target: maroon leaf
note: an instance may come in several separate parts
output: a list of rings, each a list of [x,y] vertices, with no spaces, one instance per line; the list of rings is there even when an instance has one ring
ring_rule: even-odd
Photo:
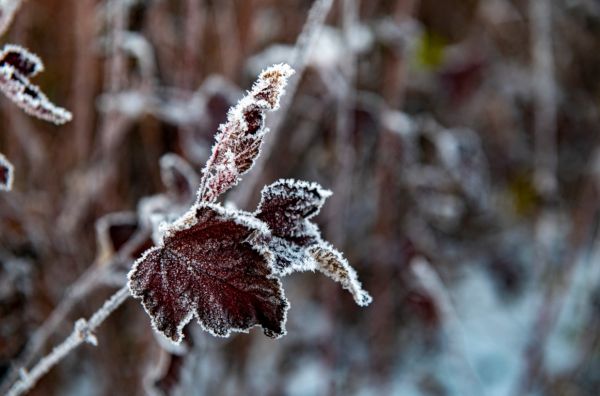
[[[226,123],[220,125],[216,140],[206,165],[202,172],[202,179],[198,197],[198,202],[213,202],[222,194],[237,184],[241,176],[251,168],[259,155],[264,136],[268,130],[264,127],[266,111],[275,111],[279,106],[279,101],[284,92],[287,81],[294,71],[291,67],[285,64],[274,65],[262,72],[249,93],[239,101],[237,105],[229,110]]]
[[[129,275],[129,286],[134,297],[140,298],[156,329],[175,342],[181,341],[183,327],[195,316],[204,329],[217,336],[227,336],[233,331],[247,332],[254,325],[261,325],[268,337],[279,337],[285,333],[285,322],[288,306],[279,279],[274,276],[269,261],[270,253],[253,246],[249,241],[251,236],[269,234],[266,226],[248,214],[227,209],[215,204],[204,204],[195,206],[167,229],[161,246],[150,249],[137,261]]]
[[[13,175],[13,166],[3,154],[0,154],[0,191],[5,190],[3,191],[8,191],[12,189]]]
[[[267,224],[272,234],[263,241],[275,255],[274,260],[274,267],[278,274],[285,275],[295,271],[302,271],[310,269],[310,258],[307,254],[306,248],[320,243],[321,237],[318,228],[309,219],[317,214],[327,198],[333,193],[324,189],[316,183],[310,183],[301,181],[281,179],[264,188],[261,193],[261,199],[255,216]]]
[[[56,106],[48,100],[38,87],[30,82],[29,78],[43,70],[43,66],[39,58],[24,48],[14,45],[6,45],[0,52],[0,88],[6,96],[27,113],[40,119],[58,124],[66,123],[72,119],[71,113],[64,109]]]
[[[32,77],[44,70],[43,69],[43,64],[38,56],[29,52],[23,48],[19,46],[7,44],[0,53],[0,67],[8,64],[15,68],[21,74],[26,77]]]
[[[368,305],[372,300],[369,294],[363,290],[355,271],[339,251],[323,240],[316,225],[308,220],[313,217],[319,212],[325,201],[332,193],[316,183],[282,179],[264,188],[261,193],[261,201],[255,215],[259,219],[265,222],[271,230],[271,235],[261,236],[255,236],[255,243],[262,244],[275,255],[273,267],[278,275],[286,275],[296,271],[318,270],[339,283],[346,289],[350,291],[358,305],[363,306]]]

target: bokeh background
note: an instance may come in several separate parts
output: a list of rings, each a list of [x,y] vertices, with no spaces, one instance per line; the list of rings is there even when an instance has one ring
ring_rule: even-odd
[[[320,274],[294,274],[283,281],[291,304],[285,338],[271,341],[259,330],[218,340],[190,324],[185,345],[177,349],[156,338],[140,302],[130,299],[104,323],[97,333],[99,346],[83,345],[49,373],[30,395],[202,395],[595,396],[600,390],[600,150],[600,2],[593,0],[218,0],[26,0],[2,41],[24,45],[43,59],[47,70],[34,80],[54,102],[74,112],[73,122],[58,128],[27,116],[6,98],[0,99],[0,149],[15,166],[14,191],[0,193],[0,380],[11,381],[18,365],[34,362],[69,334],[76,318],[89,316],[126,280],[125,273],[146,241],[149,222],[141,203],[164,190],[159,163],[162,155],[175,152],[199,171],[207,158],[218,125],[263,68],[283,60],[298,69],[279,112],[268,115],[269,134],[261,161],[225,199],[246,210],[255,207],[262,186],[282,177],[316,181],[336,192],[317,219],[326,238],[344,252],[375,300],[368,308],[357,307],[348,293]]]

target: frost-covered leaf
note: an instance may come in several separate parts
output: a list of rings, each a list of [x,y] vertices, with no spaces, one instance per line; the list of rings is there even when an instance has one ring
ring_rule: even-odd
[[[308,254],[315,260],[318,270],[342,285],[342,287],[350,292],[359,306],[367,306],[372,302],[372,298],[369,293],[362,289],[361,283],[359,281],[355,270],[349,264],[342,254],[329,244],[325,242],[318,245],[311,246],[308,250]]]
[[[0,88],[6,96],[27,113],[43,120],[57,124],[63,124],[71,120],[72,116],[70,112],[51,103],[38,87],[29,81],[29,77],[33,77],[38,73],[43,70],[43,64],[39,58],[24,48],[14,45],[6,45],[0,52]]]
[[[327,198],[332,194],[329,190],[325,190],[319,184],[287,179],[282,179],[264,188],[261,193],[261,200],[255,214],[257,218],[265,222],[271,231],[268,243],[270,249],[275,253],[274,266],[279,275],[285,275],[295,271],[301,271],[310,269],[310,261],[305,251],[308,246],[319,244],[320,236],[317,226],[308,220],[317,214]]]
[[[241,176],[251,168],[259,154],[263,139],[268,130],[264,126],[265,112],[276,110],[279,106],[279,101],[289,78],[294,72],[292,68],[285,64],[277,64],[263,71],[249,93],[239,101],[237,105],[228,112],[227,121],[219,127],[219,132],[216,136],[216,142],[212,149],[211,155],[203,171],[203,178],[198,196],[198,201],[213,202],[222,194],[239,182]]]
[[[195,316],[204,329],[217,336],[227,336],[233,331],[245,332],[255,325],[262,325],[265,334],[271,337],[279,337],[285,333],[285,320],[288,307],[279,279],[274,276],[269,261],[269,255],[249,242],[250,237],[255,234],[268,235],[268,230],[264,224],[246,213],[229,210],[214,204],[200,204],[193,207],[166,230],[162,244],[147,251],[135,264],[129,275],[129,286],[134,297],[140,298],[156,329],[175,342],[181,341],[183,327]]]
[[[289,179],[281,179],[262,190],[261,195],[261,201],[258,208],[257,217],[266,222],[275,235],[285,238],[311,238],[318,236],[313,224],[307,220],[318,214],[326,199],[332,195],[331,191],[322,188],[319,184]]]
[[[14,170],[13,166],[6,158],[3,154],[0,154],[0,191],[4,190],[5,191],[9,191],[12,189],[13,177],[13,170]]]
[[[265,222],[271,231],[271,235],[263,236],[255,236],[257,244],[263,244],[274,256],[274,269],[278,275],[286,275],[296,271],[318,270],[338,282],[346,289],[350,291],[358,305],[366,307],[372,300],[369,294],[363,290],[354,270],[343,256],[328,243],[322,240],[320,233],[316,225],[308,220],[319,212],[326,199],[332,195],[331,191],[323,189],[319,184],[300,181],[282,179],[262,189],[261,201],[255,215],[259,219]]]
[[[8,65],[12,66],[25,77],[33,77],[45,69],[40,58],[36,55],[17,45],[7,44],[5,46],[0,54],[0,66]]]

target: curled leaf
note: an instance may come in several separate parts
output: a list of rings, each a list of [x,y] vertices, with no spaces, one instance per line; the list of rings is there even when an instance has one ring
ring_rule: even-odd
[[[255,214],[257,218],[265,222],[271,231],[271,235],[268,239],[268,245],[275,255],[274,260],[274,267],[279,275],[286,275],[295,271],[304,271],[308,269],[312,269],[310,257],[306,255],[306,248],[319,243],[321,239],[318,227],[308,220],[317,214],[327,198],[332,194],[330,190],[325,190],[319,184],[289,179],[282,179],[264,188],[261,193],[261,200]]]
[[[8,98],[27,113],[40,119],[57,124],[63,124],[71,120],[72,116],[70,112],[51,103],[38,87],[30,82],[29,78],[34,76],[44,69],[41,61],[38,57],[22,47],[14,45],[5,45],[0,54],[0,88]]]
[[[151,318],[154,328],[176,343],[181,341],[183,327],[195,316],[203,328],[214,335],[226,337],[233,331],[246,332],[253,326],[260,325],[268,337],[279,337],[285,333],[285,322],[288,303],[284,296],[280,281],[272,273],[268,254],[250,243],[250,237],[256,234],[267,235],[268,231],[265,225],[248,214],[226,209],[216,204],[200,204],[193,207],[166,230],[162,244],[147,251],[135,264],[129,275],[129,286],[133,296],[140,299]]]
[[[342,285],[342,287],[351,293],[356,303],[360,306],[368,306],[372,301],[372,297],[362,287],[355,270],[349,264],[342,254],[327,243],[324,242],[318,245],[314,245],[308,248],[308,253],[316,262],[318,270]]]
[[[367,306],[372,300],[369,294],[363,290],[355,271],[341,254],[328,243],[323,240],[316,225],[308,220],[317,215],[325,201],[332,193],[328,190],[323,189],[319,184],[301,181],[281,179],[263,189],[261,193],[261,200],[254,216],[266,223],[271,231],[271,235],[263,236],[256,236],[256,243],[262,243],[274,256],[274,268],[278,275],[286,275],[296,271],[318,270],[339,283],[352,294],[357,304],[361,306]]]
[[[271,67],[262,72],[249,93],[239,101],[237,105],[228,112],[227,121],[219,127],[219,132],[216,136],[216,143],[213,145],[211,155],[203,171],[203,178],[199,192],[198,201],[213,202],[222,194],[238,183],[240,177],[252,167],[259,154],[263,139],[268,130],[264,126],[265,112],[276,110],[279,106],[279,101],[289,78],[294,72],[292,68],[285,64],[278,64]]]
[[[5,191],[10,191],[12,188],[14,167],[13,166],[4,155],[0,153],[0,191],[4,190]]]

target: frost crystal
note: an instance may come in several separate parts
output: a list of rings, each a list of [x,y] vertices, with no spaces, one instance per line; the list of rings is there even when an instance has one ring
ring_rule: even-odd
[[[14,169],[12,164],[8,161],[4,155],[0,153],[0,191],[4,190],[5,191],[9,191],[12,189],[13,177],[13,173]]]
[[[279,279],[273,275],[268,255],[258,249],[249,242],[250,237],[256,234],[267,235],[268,231],[265,225],[247,213],[229,210],[215,204],[202,204],[194,206],[166,230],[163,243],[159,246],[148,250],[134,265],[129,275],[129,286],[133,296],[141,300],[156,329],[176,343],[181,341],[183,327],[195,316],[203,328],[214,335],[226,337],[233,331],[246,332],[253,326],[261,325],[268,337],[279,337],[285,333],[285,323],[288,306]]]
[[[268,130],[264,126],[265,112],[276,110],[279,106],[279,101],[289,78],[294,72],[292,68],[285,64],[279,64],[271,67],[262,72],[250,92],[238,102],[238,104],[229,111],[226,122],[220,126],[210,157],[203,171],[203,178],[197,201],[212,202],[216,201],[217,197],[238,183],[240,177],[251,168],[259,154],[263,139]]]
[[[278,275],[286,275],[296,271],[318,270],[338,282],[346,289],[350,291],[358,305],[366,307],[372,300],[369,294],[363,290],[354,270],[343,256],[327,242],[323,241],[316,225],[308,220],[317,214],[325,201],[332,193],[316,183],[282,179],[262,189],[260,205],[254,215],[266,223],[271,231],[271,236],[257,236],[256,243],[261,243],[274,254],[274,269]]]
[[[58,124],[64,124],[72,119],[71,113],[64,109],[56,106],[50,102],[37,86],[32,84],[29,79],[43,70],[43,64],[39,58],[24,48],[14,45],[5,45],[0,54],[0,88],[4,94],[27,113],[40,119]]]

